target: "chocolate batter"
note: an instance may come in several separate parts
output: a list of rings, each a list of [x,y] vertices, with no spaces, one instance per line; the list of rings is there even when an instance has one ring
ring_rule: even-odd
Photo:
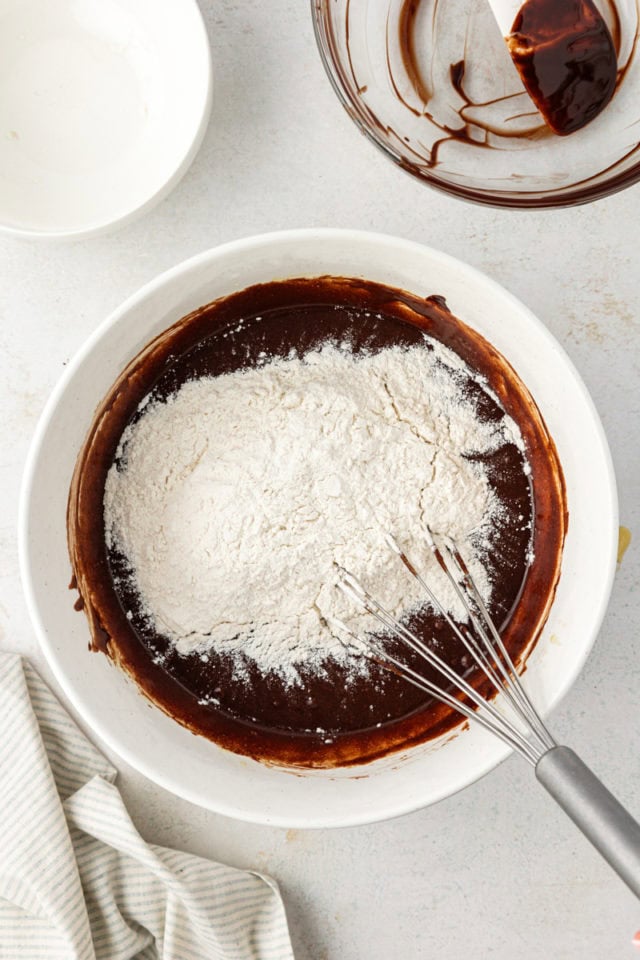
[[[423,331],[448,346],[485,377],[499,403],[470,378],[466,385],[483,419],[498,419],[505,410],[517,421],[525,441],[531,476],[514,444],[484,458],[491,484],[507,510],[507,520],[494,531],[491,572],[494,584],[491,612],[503,628],[504,640],[516,661],[523,661],[546,619],[559,573],[567,517],[562,472],[552,440],[530,395],[501,355],[479,335],[451,315],[442,297],[417,298],[411,294],[361,280],[323,278],[282,281],[256,286],[199,309],[157,337],[127,367],[100,406],[76,464],[68,506],[68,537],[74,580],[91,627],[92,649],[104,652],[134,678],[143,692],[178,722],[232,750],[267,761],[309,766],[332,766],[358,763],[439,734],[459,723],[457,715],[374,663],[369,676],[356,676],[329,659],[324,674],[304,672],[301,686],[288,687],[277,675],[262,675],[247,658],[248,681],[236,677],[231,660],[211,651],[205,663],[198,652],[183,656],[143,618],[126,559],[104,543],[103,488],[125,426],[136,417],[138,404],[150,392],[157,399],[168,397],[190,378],[218,375],[257,364],[261,353],[274,358],[306,354],[328,341],[349,340],[355,354],[395,345],[423,345]],[[442,621],[426,610],[412,618],[411,627],[426,638],[437,638],[446,659],[463,674],[468,671],[463,650]],[[532,546],[536,557],[529,566],[526,556]],[[481,678],[470,677],[481,688]]]
[[[617,60],[614,42],[605,22],[591,0],[525,0],[514,22],[508,41],[509,49],[526,88],[552,130],[559,135],[567,135],[585,126],[601,112],[613,96],[617,81]]]

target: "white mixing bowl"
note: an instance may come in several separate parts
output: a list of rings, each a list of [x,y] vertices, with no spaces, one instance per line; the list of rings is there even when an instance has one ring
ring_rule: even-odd
[[[532,393],[555,440],[565,475],[570,516],[561,577],[548,623],[526,666],[525,684],[542,711],[547,712],[571,686],[589,653],[604,614],[615,567],[617,516],[615,482],[606,442],[595,409],[575,369],[545,327],[517,300],[483,275],[450,257],[417,244],[385,236],[351,231],[311,230],[270,234],[234,242],[204,253],[163,274],[129,299],[98,329],[66,369],[43,414],[34,439],[24,478],[19,534],[23,580],[30,611],[45,654],[69,701],[97,735],[134,767],[170,791],[214,811],[254,822],[292,827],[344,826],[387,818],[430,804],[472,783],[505,757],[508,748],[479,728],[465,730],[358,767],[333,770],[290,771],[230,753],[184,729],[139,694],[135,685],[105,657],[87,652],[89,633],[85,617],[73,609],[65,525],[67,497],[74,464],[97,405],[127,362],[155,335],[196,307],[256,283],[291,277],[329,275],[359,277],[406,289],[418,295],[442,294],[455,314],[490,340],[507,358]]]
[[[24,237],[75,238],[99,233],[142,213],[166,195],[186,171],[200,146],[209,118],[211,102],[211,60],[205,27],[196,0],[163,0],[160,5],[139,0],[0,0],[0,229]]]

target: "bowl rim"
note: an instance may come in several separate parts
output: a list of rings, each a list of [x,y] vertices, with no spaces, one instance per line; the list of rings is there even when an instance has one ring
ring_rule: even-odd
[[[605,182],[592,185],[539,192],[521,192],[516,196],[488,190],[468,188],[445,180],[432,171],[417,172],[404,158],[379,136],[361,117],[358,105],[338,79],[336,67],[324,42],[324,32],[321,17],[330,0],[310,0],[311,16],[316,44],[325,72],[341,105],[366,139],[413,179],[420,181],[447,195],[480,205],[508,209],[555,209],[581,205],[612,195],[632,186],[640,181],[640,159],[634,166],[613,176]]]
[[[606,474],[608,501],[599,505],[611,518],[603,565],[607,573],[601,583],[598,605],[588,640],[573,659],[570,670],[565,670],[560,684],[541,713],[545,716],[558,705],[573,685],[592,650],[608,606],[616,568],[618,533],[618,505],[614,469],[604,430],[593,401],[574,364],[544,324],[516,297],[490,277],[459,259],[417,242],[378,232],[328,228],[303,228],[252,235],[213,247],[177,264],[153,278],[132,294],[107,316],[81,345],[65,368],[44,406],[31,442],[25,463],[20,493],[18,515],[18,544],[20,573],[29,615],[48,665],[72,707],[104,743],[134,769],[175,795],[217,813],[250,822],[282,827],[317,828],[354,826],[397,817],[431,805],[456,793],[480,779],[505,759],[512,751],[498,740],[493,754],[457,783],[433,792],[428,799],[398,800],[372,815],[365,810],[338,819],[305,814],[261,815],[258,810],[242,808],[212,798],[206,789],[193,789],[167,775],[111,733],[108,724],[96,717],[77,694],[71,679],[66,673],[49,638],[38,600],[31,570],[31,546],[29,538],[29,521],[32,495],[38,473],[40,452],[52,418],[75,373],[113,325],[135,307],[176,277],[202,264],[212,264],[229,254],[240,252],[246,254],[274,244],[296,242],[316,238],[348,240],[352,243],[379,243],[400,251],[425,253],[435,261],[457,267],[497,292],[528,318],[549,347],[558,353],[585,403],[600,446],[599,452]]]
[[[213,98],[213,63],[206,25],[202,11],[197,0],[178,0],[182,7],[186,4],[191,7],[200,49],[197,55],[203,58],[206,75],[199,118],[190,140],[186,145],[183,153],[168,178],[152,193],[124,213],[71,229],[64,228],[49,230],[19,226],[5,222],[0,219],[0,235],[5,235],[19,239],[42,241],[57,240],[70,241],[94,237],[123,227],[146,213],[166,198],[182,179],[193,162],[202,144],[210,120]]]

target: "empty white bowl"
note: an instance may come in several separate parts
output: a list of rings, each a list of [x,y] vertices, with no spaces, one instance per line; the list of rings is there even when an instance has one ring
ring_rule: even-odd
[[[480,728],[467,729],[352,769],[291,771],[233,754],[181,727],[144,698],[134,684],[103,655],[88,652],[89,631],[84,614],[74,611],[66,535],[66,504],[74,463],[98,404],[123,368],[151,338],[195,308],[253,284],[288,277],[329,275],[359,277],[406,289],[418,295],[443,294],[454,313],[489,339],[508,359],[532,393],[555,440],[565,475],[570,517],[561,576],[549,620],[527,664],[524,680],[536,703],[546,712],[568,690],[589,652],[605,610],[614,571],[618,529],[615,485],[605,437],[586,389],[561,348],[539,321],[517,300],[491,280],[457,260],[417,244],[380,235],[352,231],[310,230],[263,235],[221,246],[181,264],[148,284],[107,319],[70,363],[42,415],[27,464],[22,494],[19,535],[22,574],[29,608],[46,657],[66,695],[90,728],[133,766],[170,791],[212,810],[246,820],[293,827],[343,826],[390,817],[430,804],[478,779],[509,753],[506,747]]]
[[[211,62],[206,32],[196,0],[163,0],[161,5],[137,0],[0,0],[0,227],[17,235],[74,238],[97,233],[140,214],[167,194],[185,172],[198,150],[209,118],[211,99]]]

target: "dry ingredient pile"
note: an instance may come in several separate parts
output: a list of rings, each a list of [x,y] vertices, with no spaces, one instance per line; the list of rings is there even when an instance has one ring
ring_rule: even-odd
[[[138,418],[125,430],[105,487],[104,514],[107,546],[126,557],[145,618],[182,653],[212,650],[237,657],[239,676],[248,657],[263,674],[276,673],[289,685],[298,682],[300,665],[320,671],[328,657],[344,664],[350,655],[327,623],[339,616],[357,630],[376,628],[370,615],[357,612],[335,587],[335,562],[351,570],[395,615],[406,615],[424,604],[424,595],[383,539],[388,530],[421,565],[449,610],[458,613],[454,594],[435,566],[424,538],[424,523],[453,536],[464,550],[486,600],[491,593],[484,562],[503,509],[491,488],[480,457],[510,443],[525,449],[516,423],[506,414],[497,420],[482,420],[464,385],[472,378],[489,388],[455,353],[424,334],[424,345],[355,355],[347,343],[331,343],[304,355],[262,361],[259,367],[188,381],[168,399],[142,401]]]

